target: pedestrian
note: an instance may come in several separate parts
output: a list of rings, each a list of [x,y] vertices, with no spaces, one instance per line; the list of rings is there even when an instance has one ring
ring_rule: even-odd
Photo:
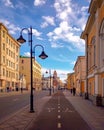
[[[21,94],[23,92],[23,88],[21,86]]]
[[[71,95],[73,91],[73,90],[71,87]]]
[[[76,92],[76,88],[74,86],[73,88],[73,96],[75,96]]]

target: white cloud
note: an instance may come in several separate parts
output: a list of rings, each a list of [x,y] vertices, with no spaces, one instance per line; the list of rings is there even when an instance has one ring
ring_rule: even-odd
[[[70,7],[71,3],[70,0],[63,0],[65,1],[61,0],[55,0],[54,7],[57,13],[56,17],[57,16],[60,20],[68,20],[69,14],[73,14],[71,6]]]
[[[0,19],[1,22],[6,26],[10,33],[11,34],[16,34],[16,32],[21,30],[21,29],[8,21],[3,19]]]
[[[57,43],[57,40],[62,40],[68,43],[69,43],[69,47],[71,43],[72,46],[73,44],[74,48],[78,48],[79,50],[84,52],[85,48],[83,40],[80,39],[80,35],[85,26],[88,14],[87,15],[86,10],[89,8],[86,6],[81,7],[76,3],[71,3],[74,1],[70,0],[55,0],[54,7],[56,11],[56,17],[58,22],[59,20],[59,26],[58,26],[52,31],[47,34],[48,38],[49,36],[49,41],[53,43]],[[56,45],[58,44],[52,44],[56,46],[54,47],[60,47]]]
[[[63,32],[67,32],[71,30],[69,30],[69,25],[67,21],[62,21],[59,26],[60,26],[60,27]]]
[[[60,35],[62,33],[62,29],[59,27],[58,27],[54,29],[54,33],[57,35]],[[51,36],[50,34],[53,34],[51,33],[48,34]]]
[[[80,51],[84,51],[84,46],[85,48],[84,43],[85,42],[81,39],[80,39],[79,35],[75,35],[75,33],[74,33],[76,28],[69,27],[67,24],[63,24],[63,23],[60,25],[64,25],[57,28],[55,28],[53,32],[50,32],[46,35],[51,39],[49,40],[53,43],[56,43],[56,41],[61,39],[62,40],[68,43],[73,45],[74,47],[79,49]],[[61,45],[53,44],[50,45],[55,45],[55,47],[63,47]]]
[[[87,11],[89,7],[87,6],[83,6],[81,9],[81,11]]]
[[[11,0],[3,0],[5,6],[9,7],[14,8],[13,3],[12,4]]]
[[[30,52],[24,52],[24,56],[30,57]]]
[[[16,33],[21,31],[21,28],[16,26],[16,25],[13,24],[6,20],[2,19],[0,19],[1,22],[6,26],[9,31],[9,33],[13,35],[16,34]],[[37,30],[32,28],[32,32],[34,36],[38,39],[42,40],[42,38],[40,37],[42,33]],[[27,34],[28,33],[27,30],[24,30],[23,33]],[[28,27],[28,29],[29,29],[29,28]]]
[[[37,30],[33,28],[32,29],[32,33],[37,39],[41,39],[42,41],[42,38],[40,37],[42,33]],[[24,32],[23,33],[27,34],[29,29],[30,32],[30,28],[29,27],[27,31],[26,29],[22,31]]]
[[[48,23],[47,22],[44,22],[41,24],[41,28],[44,28],[48,26]]]
[[[75,65],[76,61],[71,61],[71,63],[69,64]]]
[[[46,2],[46,0],[34,0],[34,4],[35,6],[39,6],[45,4]]]
[[[45,20],[44,21],[41,25],[42,28],[44,28],[48,26],[49,25],[55,26],[53,25],[55,25],[54,18],[55,17],[47,16],[46,16],[41,17]]]
[[[62,48],[63,46],[64,45],[60,44],[53,42],[55,43],[51,43],[51,47],[54,48]]]
[[[39,30],[33,29],[32,30],[33,35],[37,36],[38,38],[41,34],[41,32],[37,31]]]

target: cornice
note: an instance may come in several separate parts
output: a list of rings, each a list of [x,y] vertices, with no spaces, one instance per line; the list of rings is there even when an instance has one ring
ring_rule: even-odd
[[[104,0],[92,0],[89,7],[88,13],[90,13],[90,14],[87,21],[85,28],[80,37],[83,39],[87,38],[86,37],[86,34],[89,34],[90,31],[93,24],[94,24],[95,18],[95,14],[98,8],[100,8]]]
[[[102,4],[103,0],[91,0],[91,1],[88,12],[91,14],[96,12],[97,8],[100,8],[101,4]]]

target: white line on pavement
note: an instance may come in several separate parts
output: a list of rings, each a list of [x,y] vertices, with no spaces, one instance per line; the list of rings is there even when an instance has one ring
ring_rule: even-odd
[[[62,118],[61,117],[61,115],[58,115],[58,119]]]
[[[15,101],[19,100],[20,99],[16,98],[14,99],[12,100]]]
[[[58,109],[60,109],[60,106],[58,106]]]
[[[58,123],[57,127],[60,128],[61,128],[61,123]]]

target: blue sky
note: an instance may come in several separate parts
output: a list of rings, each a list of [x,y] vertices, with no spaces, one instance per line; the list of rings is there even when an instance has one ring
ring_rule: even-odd
[[[39,59],[38,56],[41,52],[41,48],[37,47],[36,49],[35,47],[36,56],[36,60],[41,64],[43,73],[47,70],[51,69],[51,73],[55,70],[56,70],[61,79],[65,79],[67,73],[73,72],[73,68],[75,63],[78,56],[85,55],[85,44],[83,40],[79,38],[81,34],[84,29],[88,16],[88,10],[90,2],[90,0],[0,0],[0,22],[2,22],[8,29],[10,34],[16,39],[19,37],[21,29],[24,28],[30,28],[31,25],[33,29],[33,46],[37,44],[40,44],[44,46],[45,51],[48,56],[48,58],[44,60]],[[20,54],[23,55],[29,56],[30,54],[30,49],[29,47],[28,42],[26,43],[20,47]],[[24,38],[28,41],[28,36],[26,31],[23,31],[23,34]]]

